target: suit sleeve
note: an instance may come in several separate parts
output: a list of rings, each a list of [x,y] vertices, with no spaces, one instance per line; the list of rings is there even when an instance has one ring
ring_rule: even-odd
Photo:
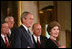
[[[21,31],[20,33],[18,29],[15,29],[12,34],[12,38],[10,46],[11,45],[10,47],[13,48],[21,48],[21,35],[20,37],[21,33]]]

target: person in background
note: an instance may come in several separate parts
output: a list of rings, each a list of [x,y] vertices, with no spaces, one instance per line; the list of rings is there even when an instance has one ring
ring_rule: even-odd
[[[23,12],[21,16],[21,19],[22,25],[14,30],[14,34],[11,35],[15,35],[11,37],[13,38],[11,41],[11,46],[9,47],[14,48],[34,48],[34,46],[31,33],[30,34],[29,28],[32,26],[33,20],[34,19],[32,14],[29,12]]]
[[[33,37],[32,35],[34,43],[36,48],[46,48],[46,46],[47,38],[41,35],[41,25],[38,23],[34,23],[32,29],[33,33]]]
[[[2,23],[1,21],[1,48],[9,48],[10,44],[9,43],[9,37],[7,35],[9,30],[8,23],[7,23],[3,21]]]
[[[10,37],[13,29],[14,23],[14,18],[11,16],[9,16],[5,18],[5,22],[7,22],[9,27],[8,37],[9,36]]]
[[[49,49],[50,48],[67,48],[64,46],[59,46],[61,45],[57,42],[57,38],[59,34],[61,27],[59,23],[55,21],[53,21],[49,23],[47,29],[47,30],[50,35],[50,39],[49,37],[47,44]]]

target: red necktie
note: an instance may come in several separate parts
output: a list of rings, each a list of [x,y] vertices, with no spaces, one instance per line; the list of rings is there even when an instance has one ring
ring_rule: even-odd
[[[9,48],[9,45],[6,37],[4,37],[7,48]]]
[[[37,43],[39,49],[40,47],[40,43],[37,37]]]

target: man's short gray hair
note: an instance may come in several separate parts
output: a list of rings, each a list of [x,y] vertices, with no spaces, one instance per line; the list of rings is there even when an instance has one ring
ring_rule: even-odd
[[[25,18],[26,20],[27,15],[32,13],[28,12],[23,12],[21,16],[21,21],[22,23],[22,18]]]
[[[15,19],[11,16],[9,16],[5,18],[5,22],[8,22],[10,18],[11,19]]]

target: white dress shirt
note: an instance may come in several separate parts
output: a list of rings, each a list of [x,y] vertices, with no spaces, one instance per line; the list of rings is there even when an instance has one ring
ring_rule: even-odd
[[[2,33],[1,36],[5,43],[5,37],[7,37],[6,38],[9,43],[7,36],[5,36]]]
[[[36,43],[37,43],[37,36],[33,35],[34,38]],[[41,44],[40,40],[40,36],[38,36],[38,40]]]
[[[8,36],[9,34],[9,38],[11,34],[11,29],[9,29]]]
[[[27,32],[28,30],[28,28],[24,25],[22,23],[22,25],[26,30]]]

